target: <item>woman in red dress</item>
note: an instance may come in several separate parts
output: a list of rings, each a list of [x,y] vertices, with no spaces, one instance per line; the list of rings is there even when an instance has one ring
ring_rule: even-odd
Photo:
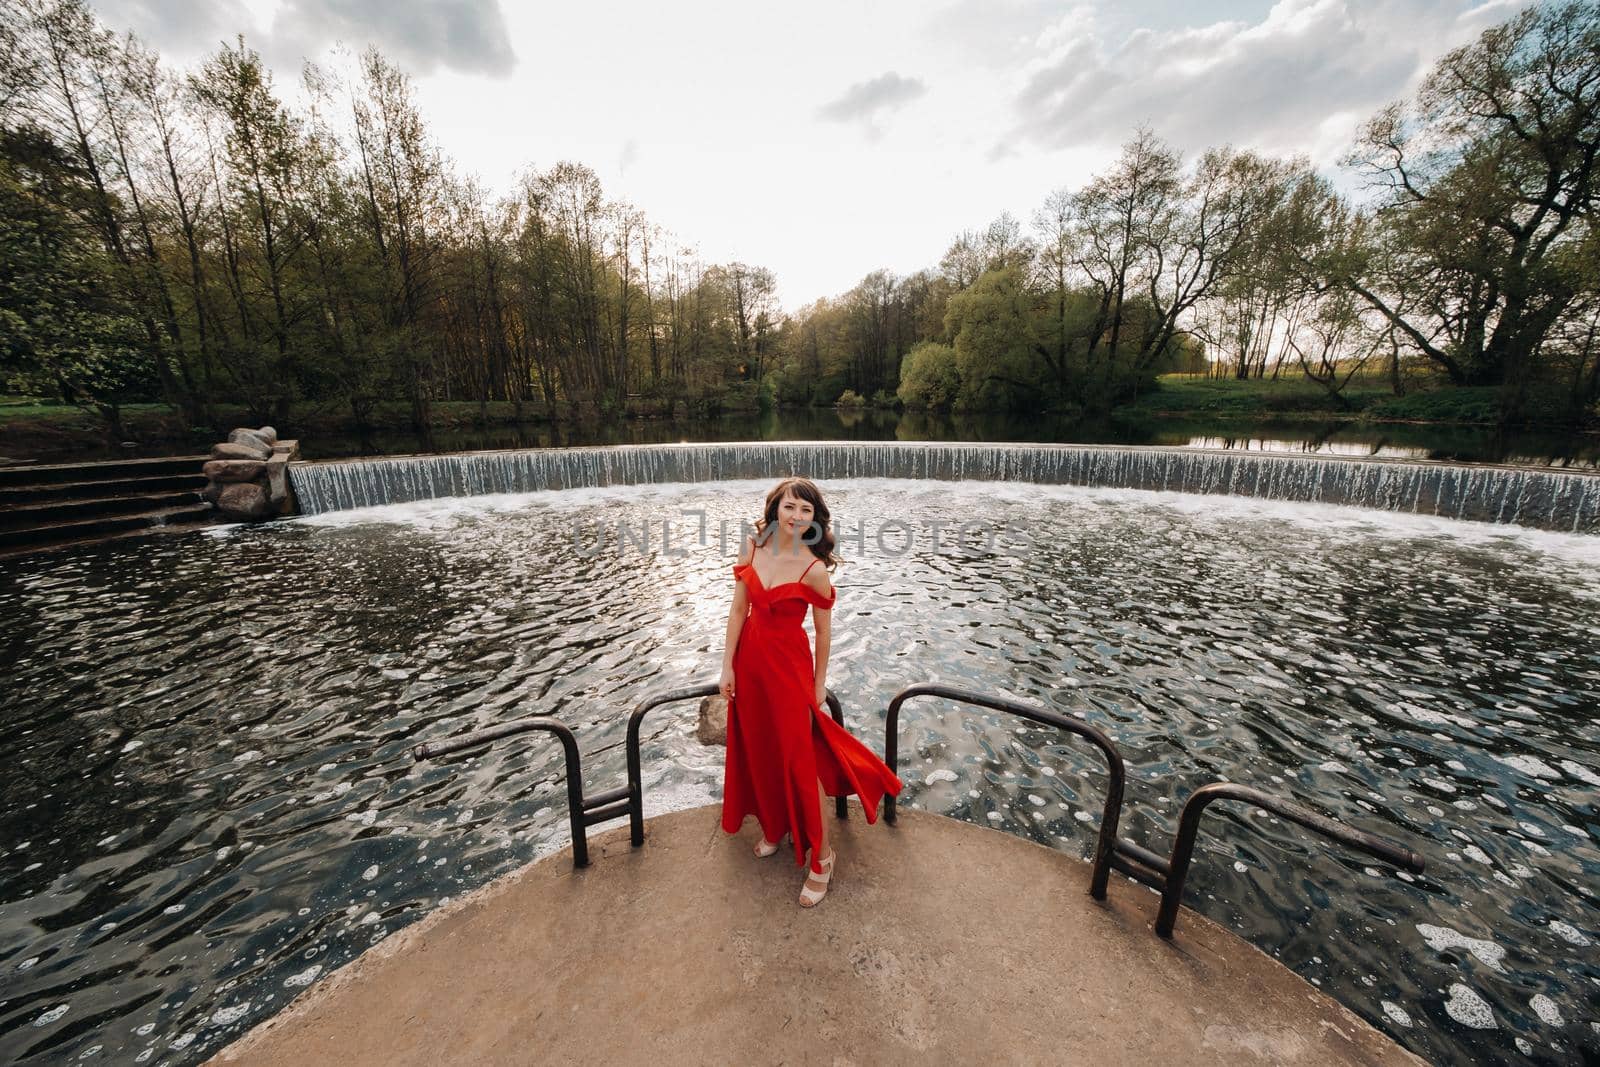
[[[827,714],[825,684],[831,633],[831,610],[836,598],[828,572],[836,560],[830,515],[819,489],[808,478],[787,478],[769,492],[754,537],[746,539],[734,569],[735,587],[727,630],[720,689],[728,704],[722,826],[727,833],[738,833],[747,815],[755,814],[763,834],[755,855],[775,854],[785,834],[792,838],[797,866],[811,858],[799,904],[810,908],[825,896],[835,860],[823,814],[826,796],[859,796],[869,824],[875,822],[884,793],[899,794],[903,783],[883,761]],[[812,610],[817,645],[814,659],[802,625],[808,603]]]

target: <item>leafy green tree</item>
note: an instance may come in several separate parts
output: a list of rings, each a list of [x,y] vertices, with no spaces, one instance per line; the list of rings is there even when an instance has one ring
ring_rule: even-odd
[[[0,274],[0,357],[6,377],[31,392],[56,395],[101,417],[114,441],[125,437],[120,410],[131,399],[150,399],[159,388],[139,316],[121,301],[118,287],[106,283],[117,269],[93,232],[85,229],[69,205],[94,196],[72,156],[37,130],[0,131],[0,262],[7,266]]]
[[[969,288],[951,297],[947,306],[947,328],[954,336],[954,349],[960,384],[956,407],[979,409],[1039,410],[1044,401],[1045,368],[1040,357],[1040,324],[1034,297],[1025,286],[1021,268],[1014,265],[984,272]]]
[[[1351,267],[1344,281],[1392,324],[1402,342],[1460,384],[1502,385],[1506,413],[1518,411],[1539,351],[1583,291],[1583,254],[1593,217],[1600,146],[1600,8],[1590,2],[1535,5],[1439,60],[1412,101],[1383,108],[1366,127],[1353,160],[1382,191],[1371,254]]]
[[[901,378],[897,394],[902,403],[911,408],[947,409],[953,405],[959,392],[961,382],[957,364],[956,350],[952,346],[934,341],[924,341],[913,347],[902,363]]]

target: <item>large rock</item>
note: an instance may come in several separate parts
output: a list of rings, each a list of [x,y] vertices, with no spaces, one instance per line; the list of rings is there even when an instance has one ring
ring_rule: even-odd
[[[275,427],[265,426],[253,431],[270,445],[275,445],[279,439]]]
[[[703,698],[699,708],[699,721],[696,734],[701,743],[708,745],[727,745],[727,701],[719,694]]]
[[[289,453],[280,451],[266,464],[269,499],[275,514],[288,514],[292,508],[289,498],[289,490],[287,472]]]
[[[235,428],[228,436],[228,443],[244,444],[264,450],[270,455],[275,438],[271,442],[254,430],[243,428]]]
[[[264,448],[254,445],[230,442],[217,444],[212,447],[210,454],[213,459],[222,460],[266,460],[272,454],[271,449]]]
[[[202,473],[209,479],[216,482],[231,483],[256,481],[267,473],[267,462],[255,459],[214,459],[203,464]]]
[[[217,502],[218,510],[230,518],[243,519],[257,519],[267,517],[270,513],[270,503],[266,489],[260,485],[252,483],[229,484],[221,493]]]
[[[225,484],[213,481],[208,483],[200,492],[201,497],[208,502],[214,505],[218,503],[222,493],[228,486]]]

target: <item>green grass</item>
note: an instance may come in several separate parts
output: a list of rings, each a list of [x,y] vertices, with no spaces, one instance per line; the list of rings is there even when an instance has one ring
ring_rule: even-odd
[[[1317,383],[1302,377],[1266,380],[1215,379],[1170,375],[1159,378],[1158,387],[1118,410],[1142,416],[1200,416],[1229,419],[1346,419],[1379,422],[1433,422],[1459,424],[1493,424],[1497,419],[1498,390],[1494,387],[1460,387],[1432,381],[1409,384],[1406,394],[1396,397],[1385,379],[1356,379],[1341,392],[1349,406],[1343,406]]]
[[[1123,409],[1141,413],[1182,414],[1251,418],[1304,414],[1325,415],[1347,411],[1319,385],[1304,378],[1234,380],[1167,375],[1161,378],[1156,389],[1141,396]],[[1344,392],[1352,407],[1359,410],[1372,400],[1390,394],[1387,386],[1378,382],[1351,382]]]
[[[1388,395],[1375,398],[1362,409],[1366,416],[1375,420],[1420,421],[1462,423],[1493,423],[1497,419],[1499,390],[1493,386],[1479,387],[1458,386],[1410,392],[1401,396]]]
[[[0,421],[25,418],[57,420],[97,419],[94,414],[76,406],[51,399],[10,395],[0,395]],[[122,410],[125,416],[132,414],[167,414],[177,410],[169,404],[158,402],[132,403],[123,406]]]

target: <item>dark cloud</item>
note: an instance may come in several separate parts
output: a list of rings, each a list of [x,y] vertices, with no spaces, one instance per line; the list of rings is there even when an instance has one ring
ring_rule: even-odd
[[[421,76],[443,69],[505,77],[517,62],[498,0],[322,0],[289,0],[276,14],[269,51],[280,54],[293,53],[293,58],[315,54],[337,40],[358,50],[371,43],[410,74]]]
[[[1092,9],[1078,9],[1040,35],[1014,99],[1018,120],[1010,138],[1053,148],[1120,143],[1143,123],[1180,148],[1191,150],[1228,143],[1279,151],[1314,151],[1338,138],[1341,130],[1390,101],[1404,96],[1422,70],[1447,48],[1476,36],[1485,23],[1507,18],[1517,3],[1493,3],[1468,10],[1447,0],[1280,0],[1260,22],[1227,21],[1201,27],[1133,31],[1118,45],[1108,44],[1098,29]]]
[[[145,43],[181,62],[215,51],[223,41],[230,41],[242,31],[248,35],[253,23],[252,16],[238,0],[102,0],[92,5],[106,27],[119,31],[131,30]]]
[[[896,72],[890,71],[870,80],[852,85],[838,98],[822,106],[818,113],[820,117],[832,121],[847,122],[861,120],[871,125],[879,111],[892,110],[924,94],[927,86],[919,79],[901,76]]]
[[[132,29],[144,40],[181,61],[212,52],[223,42],[240,33],[277,69],[297,71],[304,58],[317,56],[337,41],[358,52],[371,43],[407,72],[420,77],[441,69],[498,76],[508,75],[517,63],[499,0],[288,0],[277,11],[270,29],[257,32],[253,17],[239,0],[103,0],[95,6],[108,26]]]

